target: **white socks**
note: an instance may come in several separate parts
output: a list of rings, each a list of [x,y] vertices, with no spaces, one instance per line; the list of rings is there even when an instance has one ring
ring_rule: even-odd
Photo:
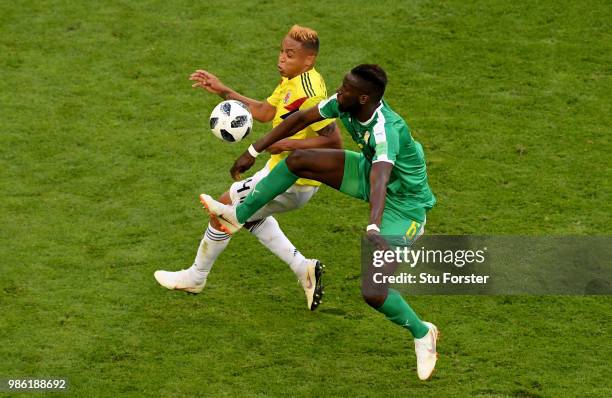
[[[306,271],[307,262],[305,258],[295,247],[289,240],[280,228],[278,223],[274,217],[268,216],[250,228],[251,233],[257,237],[260,242],[283,261],[288,264],[299,279],[302,278]]]
[[[306,273],[307,259],[300,253],[284,234],[274,217],[269,216],[256,224],[249,229],[251,233],[257,237],[260,242],[283,261],[288,264],[300,281]],[[231,237],[226,233],[217,230],[209,224],[201,241],[193,265],[187,270],[197,285],[205,281],[216,259],[225,249],[229,243]]]
[[[189,268],[189,272],[197,284],[199,284],[205,281],[216,259],[227,246],[230,240],[230,236],[223,232],[217,230],[209,224],[200,244],[193,265]]]

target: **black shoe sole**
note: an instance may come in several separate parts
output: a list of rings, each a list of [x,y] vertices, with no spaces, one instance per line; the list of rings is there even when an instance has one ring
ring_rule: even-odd
[[[324,272],[324,265],[319,261],[317,261],[315,267],[315,288],[313,296],[313,301],[312,301],[310,310],[312,311],[316,310],[321,303],[324,294],[322,280],[322,276]]]

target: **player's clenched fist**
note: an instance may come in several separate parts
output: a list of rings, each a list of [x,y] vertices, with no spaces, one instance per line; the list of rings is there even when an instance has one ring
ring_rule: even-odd
[[[377,250],[384,250],[382,251],[390,250],[390,247],[387,241],[381,236],[379,232],[372,230],[368,231],[367,230],[366,236],[368,240],[376,249]]]

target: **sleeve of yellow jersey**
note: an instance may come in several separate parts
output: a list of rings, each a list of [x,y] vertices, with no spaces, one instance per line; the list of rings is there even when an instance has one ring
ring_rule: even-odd
[[[326,98],[318,96],[308,98],[300,107],[300,110],[305,110],[318,105],[321,101],[326,99]],[[314,123],[310,125],[313,131],[319,131],[328,125],[332,123],[336,119],[325,119],[318,122]]]
[[[281,85],[279,84],[275,89],[271,95],[266,99],[269,104],[276,108],[282,99],[281,96]]]

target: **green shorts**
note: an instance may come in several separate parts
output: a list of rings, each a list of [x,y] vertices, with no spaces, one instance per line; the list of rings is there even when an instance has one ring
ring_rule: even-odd
[[[421,208],[408,208],[403,201],[393,195],[387,193],[381,226],[381,235],[398,237],[402,237],[406,244],[412,243],[415,239],[423,233],[425,221],[425,209]],[[371,167],[371,163],[366,160],[363,154],[345,150],[345,156],[344,173],[340,191],[348,195],[365,201],[369,201],[370,186],[369,179]]]

